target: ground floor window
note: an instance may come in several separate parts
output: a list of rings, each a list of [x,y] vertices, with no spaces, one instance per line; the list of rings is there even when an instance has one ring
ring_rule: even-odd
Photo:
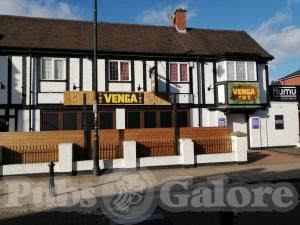
[[[42,118],[41,127],[43,131],[67,130],[81,130],[85,129],[92,130],[94,127],[94,114],[89,111],[85,112],[79,111],[70,111],[64,110],[66,111],[42,111]],[[115,129],[115,111],[100,111],[98,116],[99,120],[99,124],[98,125],[100,129]]]
[[[126,128],[171,128],[173,125],[172,120],[173,122],[173,114],[172,110],[161,110],[157,109],[159,110],[127,110],[126,117]],[[177,126],[180,127],[189,127],[189,115],[188,110],[181,110],[181,109],[177,111]]]

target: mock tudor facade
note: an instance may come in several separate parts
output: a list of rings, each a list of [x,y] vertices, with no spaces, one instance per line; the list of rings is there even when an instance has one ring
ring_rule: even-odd
[[[2,131],[30,131],[83,129],[83,97],[85,92],[88,113],[87,128],[92,129],[92,119],[91,94],[93,83],[97,82],[99,94],[100,129],[151,128],[172,126],[172,118],[173,102],[176,104],[178,126],[187,127],[200,127],[231,126],[233,131],[252,132],[249,127],[250,119],[259,110],[267,110],[270,105],[268,90],[268,61],[274,59],[244,31],[229,31],[186,28],[186,10],[178,9],[175,13],[173,27],[104,23],[99,23],[98,66],[98,81],[93,80],[92,71],[92,23],[85,21],[62,20],[8,16],[0,16],[0,118]]]

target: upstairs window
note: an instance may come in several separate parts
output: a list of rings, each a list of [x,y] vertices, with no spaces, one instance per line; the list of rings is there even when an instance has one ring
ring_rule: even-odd
[[[109,64],[109,80],[112,81],[130,81],[130,65],[128,61],[110,61]]]
[[[245,62],[236,62],[236,80],[239,81],[245,81],[246,79],[246,75]]]
[[[227,62],[227,68],[228,80],[231,81],[235,80],[235,73],[234,66],[234,62]]]
[[[253,62],[248,62],[247,65],[247,69],[248,81],[253,81],[257,80],[255,78],[255,72],[254,67],[255,67]]]
[[[228,61],[227,64],[227,77],[228,81],[256,81],[256,75],[257,77],[256,71],[256,67],[255,62],[236,61]]]
[[[188,64],[186,63],[170,63],[170,81],[173,82],[188,82],[189,80],[188,68]]]
[[[65,61],[64,59],[48,58],[42,58],[41,63],[41,79],[44,80],[64,80],[66,71],[65,70]]]

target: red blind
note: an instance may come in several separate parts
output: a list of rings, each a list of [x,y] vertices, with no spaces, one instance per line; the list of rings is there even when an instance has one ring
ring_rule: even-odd
[[[180,76],[181,79],[179,80],[184,81],[188,81],[187,70],[187,64],[181,64],[180,66],[181,78]]]
[[[121,62],[121,80],[129,80],[129,63],[125,62]]]
[[[171,65],[170,63],[170,78],[171,82],[177,82],[178,80],[178,69],[177,64],[172,63]]]

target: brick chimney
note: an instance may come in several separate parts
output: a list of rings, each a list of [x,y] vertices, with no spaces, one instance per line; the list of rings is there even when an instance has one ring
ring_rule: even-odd
[[[178,32],[182,33],[186,33],[187,29],[186,31],[186,11],[187,10],[180,8],[175,11],[175,15],[173,21],[173,26],[176,28]]]

